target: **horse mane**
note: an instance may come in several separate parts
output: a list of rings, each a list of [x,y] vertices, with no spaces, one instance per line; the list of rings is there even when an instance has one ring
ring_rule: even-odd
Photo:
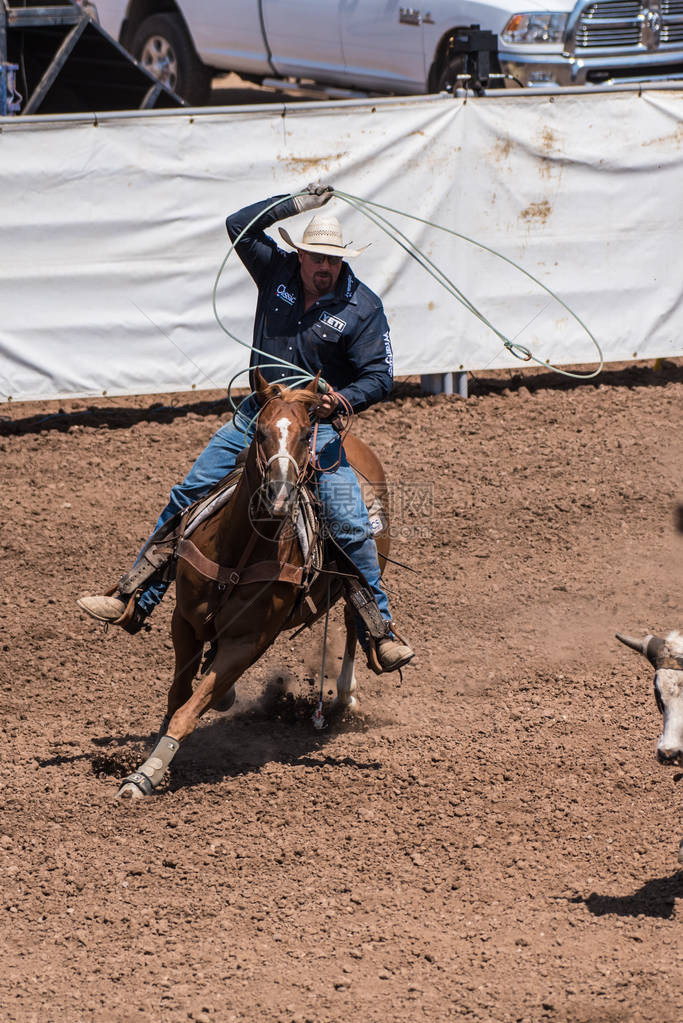
[[[320,395],[304,389],[298,389],[288,388],[280,384],[270,384],[265,392],[259,392],[259,396],[263,399],[264,403],[277,398],[288,404],[292,404],[301,403],[310,406],[318,403],[320,399]]]

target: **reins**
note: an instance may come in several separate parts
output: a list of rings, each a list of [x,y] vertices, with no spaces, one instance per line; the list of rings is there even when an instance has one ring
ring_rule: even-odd
[[[354,411],[349,401],[341,394],[334,392],[338,405],[333,421],[341,421],[340,427],[336,428],[340,439],[339,448],[339,455],[333,464],[325,468],[320,463],[316,454],[318,431],[320,424],[320,420],[316,420],[312,432],[310,442],[310,455],[309,464],[312,469],[322,473],[334,471],[340,466],[343,455],[343,443],[350,430],[352,418]]]

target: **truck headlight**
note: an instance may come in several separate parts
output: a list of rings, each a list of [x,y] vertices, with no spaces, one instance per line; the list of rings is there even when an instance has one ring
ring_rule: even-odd
[[[514,44],[541,44],[562,42],[568,18],[566,13],[543,12],[539,13],[525,13],[515,14],[511,17],[502,33],[501,38],[504,42]]]

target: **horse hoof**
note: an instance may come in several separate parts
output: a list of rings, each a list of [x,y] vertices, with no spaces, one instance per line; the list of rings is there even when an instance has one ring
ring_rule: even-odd
[[[351,694],[346,698],[340,698],[338,695],[333,704],[333,709],[346,712],[356,713],[360,712],[360,703],[358,699],[355,695]]]
[[[116,797],[118,799],[139,799],[152,794],[153,790],[153,786],[149,777],[140,771],[138,771],[126,777],[122,782]]]
[[[142,799],[144,795],[140,788],[133,783],[125,782],[119,789],[115,798],[117,800],[127,800],[125,799],[135,800]]]

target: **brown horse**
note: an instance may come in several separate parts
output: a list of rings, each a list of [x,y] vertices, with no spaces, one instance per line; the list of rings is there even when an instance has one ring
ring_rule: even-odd
[[[124,779],[118,794],[136,798],[149,794],[158,785],[180,744],[192,733],[203,714],[210,709],[225,709],[234,698],[234,683],[265,652],[284,628],[296,628],[326,613],[328,602],[340,597],[344,573],[317,576],[305,605],[301,602],[301,585],[308,567],[292,520],[310,464],[311,421],[308,410],[318,402],[317,379],[304,389],[290,390],[280,385],[267,385],[257,370],[257,397],[260,407],[253,441],[248,449],[242,474],[230,502],[194,530],[191,542],[181,541],[177,551],[176,603],[171,624],[176,663],[166,714],[155,750],[138,771]],[[343,444],[349,461],[358,474],[367,504],[378,501],[386,508],[386,481],[380,461],[362,441],[348,436]],[[337,684],[337,705],[352,708],[357,705],[354,663],[357,639],[352,615],[345,606],[346,644],[344,658]],[[192,690],[206,641],[215,642],[215,658]],[[382,569],[389,551],[388,517],[377,539]]]

